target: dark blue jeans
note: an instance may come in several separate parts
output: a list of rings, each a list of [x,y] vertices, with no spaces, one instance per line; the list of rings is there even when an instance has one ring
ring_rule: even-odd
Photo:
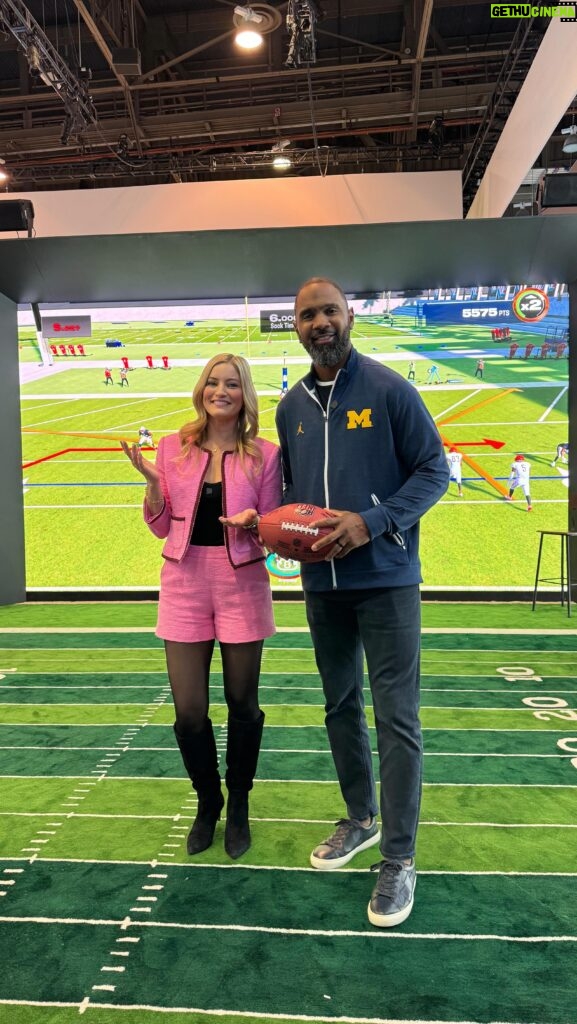
[[[422,740],[419,716],[420,644],[420,595],[418,585],[397,588],[311,592],[305,592],[307,616],[325,696],[326,727],[342,794],[350,817],[361,819],[377,814],[378,807],[363,692],[363,651],[366,658],[375,718],[380,772],[380,809],[382,825],[381,853],[386,857],[397,860],[414,856],[422,785]]]

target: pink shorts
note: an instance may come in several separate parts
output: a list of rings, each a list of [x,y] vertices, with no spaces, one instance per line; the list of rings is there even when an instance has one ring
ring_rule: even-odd
[[[243,643],[263,639],[275,633],[269,577],[263,560],[234,570],[231,566],[224,546],[206,547],[191,545],[181,564],[165,561],[162,568],[156,635],[161,639],[188,643],[216,639],[225,643]]]

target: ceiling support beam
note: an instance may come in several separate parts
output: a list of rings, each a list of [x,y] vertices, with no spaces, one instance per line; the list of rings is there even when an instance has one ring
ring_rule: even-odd
[[[230,37],[235,34],[236,29],[232,29],[199,46],[187,51],[172,59],[152,69],[138,79],[139,84],[144,82],[177,64],[181,63],[188,59]]]
[[[332,38],[353,44],[361,50],[367,50],[381,54],[393,56],[398,59],[401,55],[396,51],[385,47],[372,44],[358,39],[359,38],[350,37],[341,33],[336,33],[319,28],[316,28],[317,34],[328,38]]]
[[[129,84],[125,76],[115,70],[111,51],[99,28],[88,10],[84,0],[74,0],[75,5],[83,19],[101,52],[105,58],[122,89],[126,103],[135,139],[135,143],[139,157],[143,155],[142,142],[142,132],[138,122]]]
[[[577,23],[562,23],[559,18],[552,18],[488,164],[480,185],[467,215],[469,219],[502,216],[525,176],[535,162],[577,93]]]
[[[433,0],[415,0],[420,18],[415,54],[415,64],[413,70],[413,83],[412,94],[413,98],[412,129],[410,135],[410,141],[416,141],[419,116],[420,89],[422,72],[422,64],[425,53],[430,27],[433,5]]]

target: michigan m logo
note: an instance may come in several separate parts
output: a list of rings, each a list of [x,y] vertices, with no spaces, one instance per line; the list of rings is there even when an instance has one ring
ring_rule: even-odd
[[[360,412],[356,412],[355,410],[347,410],[347,429],[350,430],[355,429],[358,427],[365,428],[369,428],[373,426],[371,418],[372,409],[364,409]]]

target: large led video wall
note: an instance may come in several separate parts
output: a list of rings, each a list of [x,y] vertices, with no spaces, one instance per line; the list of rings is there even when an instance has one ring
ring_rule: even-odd
[[[142,523],[143,482],[123,455],[119,442],[150,438],[146,456],[153,459],[157,440],[191,418],[191,391],[202,367],[215,353],[232,351],[248,357],[259,397],[261,435],[275,441],[274,412],[285,391],[308,371],[308,362],[294,331],[291,298],[238,303],[42,309],[42,322],[37,327],[30,309],[19,310],[19,326],[24,492],[28,589],[149,590],[158,586],[162,546]],[[426,588],[526,588],[533,583],[538,530],[567,528],[568,351],[568,297],[565,285],[541,283],[348,296],[356,317],[351,339],[357,348],[413,382],[437,423],[454,475],[444,499],[423,519],[421,550]],[[267,562],[273,585],[281,592],[300,588],[299,565],[270,555]],[[525,484],[516,485],[510,502],[513,464],[528,463]]]

